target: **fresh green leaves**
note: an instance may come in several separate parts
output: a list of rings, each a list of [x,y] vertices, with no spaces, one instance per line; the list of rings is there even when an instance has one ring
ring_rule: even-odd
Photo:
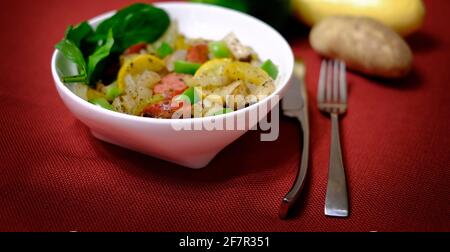
[[[86,22],[83,22],[74,27],[70,25],[66,31],[66,33],[65,38],[72,41],[78,48],[81,48],[81,44],[87,37],[92,35],[94,32],[93,28]]]
[[[155,41],[166,31],[170,24],[170,20],[168,14],[163,10],[148,4],[137,3],[118,11],[116,14],[102,22],[95,31],[87,22],[83,22],[74,27],[70,26],[66,31],[65,38],[55,46],[66,58],[76,64],[79,72],[77,76],[66,76],[62,77],[62,81],[66,83],[79,82],[93,85],[104,76],[103,72],[111,65],[119,63],[119,55],[127,48],[140,42],[151,43]]]
[[[107,38],[105,44],[98,47],[97,48],[92,55],[89,56],[87,62],[81,51],[74,41],[67,38],[64,39],[56,45],[56,48],[69,60],[76,64],[79,72],[79,74],[75,76],[66,76],[62,77],[63,82],[68,83],[78,82],[85,83],[95,83],[95,79],[92,79],[93,74],[96,69],[98,64],[109,55],[114,42],[112,31],[110,31]]]
[[[88,79],[87,77],[86,64],[85,60],[82,53],[75,43],[68,39],[64,39],[58,43],[55,47],[69,60],[76,64],[79,74],[75,76],[66,76],[62,77],[62,81],[67,83],[78,82],[87,83]]]
[[[109,30],[107,38],[105,43],[97,48],[93,54],[89,56],[88,61],[88,74],[90,77],[95,70],[100,61],[107,57],[109,55],[114,44],[114,41],[113,34],[112,30]]]
[[[96,30],[97,34],[106,34],[109,30],[110,29],[118,25],[120,25],[119,23],[124,20],[126,16],[138,11],[141,9],[147,8],[147,4],[140,3],[136,3],[120,10],[115,14],[111,17],[107,19],[100,23]]]
[[[109,29],[113,29],[114,37],[116,43],[114,47],[114,52],[122,52],[129,47],[140,42],[144,42],[151,43],[155,41],[166,31],[170,24],[170,19],[167,13],[163,10],[147,4],[138,3],[130,6],[119,11],[110,18],[102,22],[97,29],[96,33],[99,38],[105,37],[105,36]]]

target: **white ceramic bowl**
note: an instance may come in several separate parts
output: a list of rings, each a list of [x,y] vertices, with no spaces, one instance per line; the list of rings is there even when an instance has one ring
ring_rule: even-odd
[[[218,116],[213,116],[216,120],[220,119],[229,120],[245,117],[245,129],[223,130],[175,130],[173,126],[182,127],[203,123],[213,118],[171,119],[158,119],[133,116],[107,110],[91,104],[71,92],[60,80],[60,74],[75,74],[76,68],[57,51],[54,52],[51,63],[52,72],[57,90],[64,103],[75,116],[88,127],[96,138],[127,148],[191,168],[201,168],[205,166],[224,148],[254,126],[255,122],[249,122],[249,113],[254,112],[260,107],[268,106],[270,99],[277,95],[281,97],[287,89],[293,70],[294,57],[289,45],[279,33],[263,22],[251,16],[235,11],[215,6],[191,3],[160,3],[155,5],[167,11],[172,19],[179,22],[180,32],[189,37],[199,37],[209,39],[221,39],[230,32],[235,33],[241,42],[252,47],[263,60],[270,59],[279,67],[279,75],[276,81],[276,90],[272,95],[261,101],[244,109]],[[90,23],[95,27],[103,20],[111,16],[115,12],[110,12],[91,19]]]

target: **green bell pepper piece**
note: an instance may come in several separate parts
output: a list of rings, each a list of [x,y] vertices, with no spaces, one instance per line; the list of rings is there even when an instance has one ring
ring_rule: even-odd
[[[108,101],[112,101],[118,96],[122,93],[122,92],[115,82],[114,83],[109,85],[105,87],[105,97]]]
[[[194,87],[190,87],[187,89],[181,94],[180,99],[189,99],[190,104],[194,104],[201,100],[200,96],[197,91],[196,91]]]
[[[114,110],[111,104],[104,98],[94,98],[88,101],[93,104],[109,110]]]
[[[210,42],[208,45],[209,50],[215,58],[226,58],[230,57],[230,52],[225,42],[223,41],[212,41],[214,42]]]
[[[261,65],[261,69],[263,69],[274,81],[277,78],[278,74],[278,69],[276,65],[269,59],[268,59]]]
[[[174,68],[175,72],[180,73],[189,74],[194,75],[198,68],[200,68],[201,64],[195,63],[180,60],[174,62]]]
[[[173,49],[168,43],[165,42],[164,41],[156,51],[157,55],[161,58],[163,58],[173,53],[174,50]]]

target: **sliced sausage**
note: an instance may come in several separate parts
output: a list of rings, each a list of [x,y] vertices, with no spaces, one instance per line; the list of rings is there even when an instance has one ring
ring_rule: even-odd
[[[180,94],[186,90],[187,86],[184,81],[185,75],[183,74],[174,73],[170,73],[161,79],[161,83],[155,85],[153,89],[154,93],[157,94],[162,94],[166,99],[170,99],[175,96]]]
[[[136,54],[140,53],[141,51],[147,48],[147,44],[144,42],[142,42],[131,46],[125,50],[123,54],[125,55]]]
[[[187,61],[197,63],[203,63],[207,61],[209,52],[208,47],[206,44],[198,44],[190,47],[189,48],[187,52],[186,59]]]
[[[181,113],[180,115],[186,114],[185,113],[187,108],[188,115],[190,112],[190,106],[188,106],[184,107],[182,101],[178,102],[173,102],[169,100],[165,100],[159,102],[155,104],[152,104],[144,108],[143,112],[143,116],[145,117],[160,118],[165,118],[169,119],[172,118],[173,114],[176,113]]]

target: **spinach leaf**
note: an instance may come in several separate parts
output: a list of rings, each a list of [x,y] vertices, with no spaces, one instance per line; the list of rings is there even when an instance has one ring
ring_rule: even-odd
[[[86,64],[85,60],[82,53],[75,43],[68,39],[64,39],[58,43],[55,47],[69,60],[76,64],[77,68],[78,68],[79,74],[75,76],[66,76],[62,77],[63,82],[67,83],[80,82],[87,83],[88,79],[87,77]]]
[[[115,15],[105,20],[99,25],[95,31],[87,22],[83,22],[74,27],[70,26],[67,30],[64,39],[55,46],[69,60],[74,62],[77,66],[79,71],[79,75],[62,77],[63,82],[69,83],[74,82],[80,82],[93,85],[100,79],[106,79],[115,78],[117,72],[113,72],[119,64],[119,55],[126,49],[131,46],[140,42],[151,43],[155,41],[166,31],[170,24],[170,19],[167,13],[163,10],[148,4],[141,3],[137,3],[118,11]]]
[[[95,33],[92,27],[86,22],[83,22],[74,27],[70,25],[66,32],[65,38],[74,42],[77,47],[81,50],[86,60],[94,51],[96,49],[98,42],[97,40],[94,40],[90,39],[95,35]]]
[[[96,31],[96,39],[100,40],[106,37],[106,34],[109,29],[113,29],[114,36],[116,43],[113,49],[114,52],[122,52],[129,47],[140,42],[144,42],[151,43],[155,41],[166,31],[170,24],[170,19],[167,13],[161,9],[147,4],[137,3],[119,11],[110,18],[102,22],[98,27]]]
[[[111,48],[113,47],[114,43],[114,41],[112,29],[110,29],[106,40],[104,44],[98,47],[93,54],[89,56],[88,61],[88,70],[87,72],[88,76],[92,76],[92,75],[96,69],[97,65],[104,59],[110,55]],[[94,80],[90,79],[91,84]]]
[[[78,48],[81,48],[81,45],[82,41],[86,39],[86,38],[94,33],[94,31],[90,25],[86,22],[83,22],[74,27],[70,25],[66,32],[65,38],[72,41]]]
[[[107,34],[108,31],[122,21],[126,16],[142,9],[148,8],[151,6],[150,5],[142,3],[137,3],[129,6],[120,10],[115,14],[111,17],[101,22],[97,28],[96,31],[97,34]]]
[[[119,49],[122,51],[133,45],[134,45],[140,42],[144,42],[151,43],[155,41],[166,31],[170,24],[170,18],[164,10],[158,8],[152,7],[150,8],[144,8],[140,10],[135,12],[131,15],[127,15],[117,28],[118,32],[116,35],[118,42]]]
[[[112,31],[111,29],[104,44],[100,46],[95,50],[93,54],[88,57],[87,63],[82,53],[73,41],[68,39],[64,39],[56,45],[56,48],[61,51],[66,58],[76,64],[78,68],[79,74],[74,76],[65,76],[61,79],[66,83],[81,82],[86,83],[95,84],[96,79],[92,77],[99,75],[94,75],[94,73],[98,67],[101,62],[110,55],[110,51],[114,44],[114,40]]]

